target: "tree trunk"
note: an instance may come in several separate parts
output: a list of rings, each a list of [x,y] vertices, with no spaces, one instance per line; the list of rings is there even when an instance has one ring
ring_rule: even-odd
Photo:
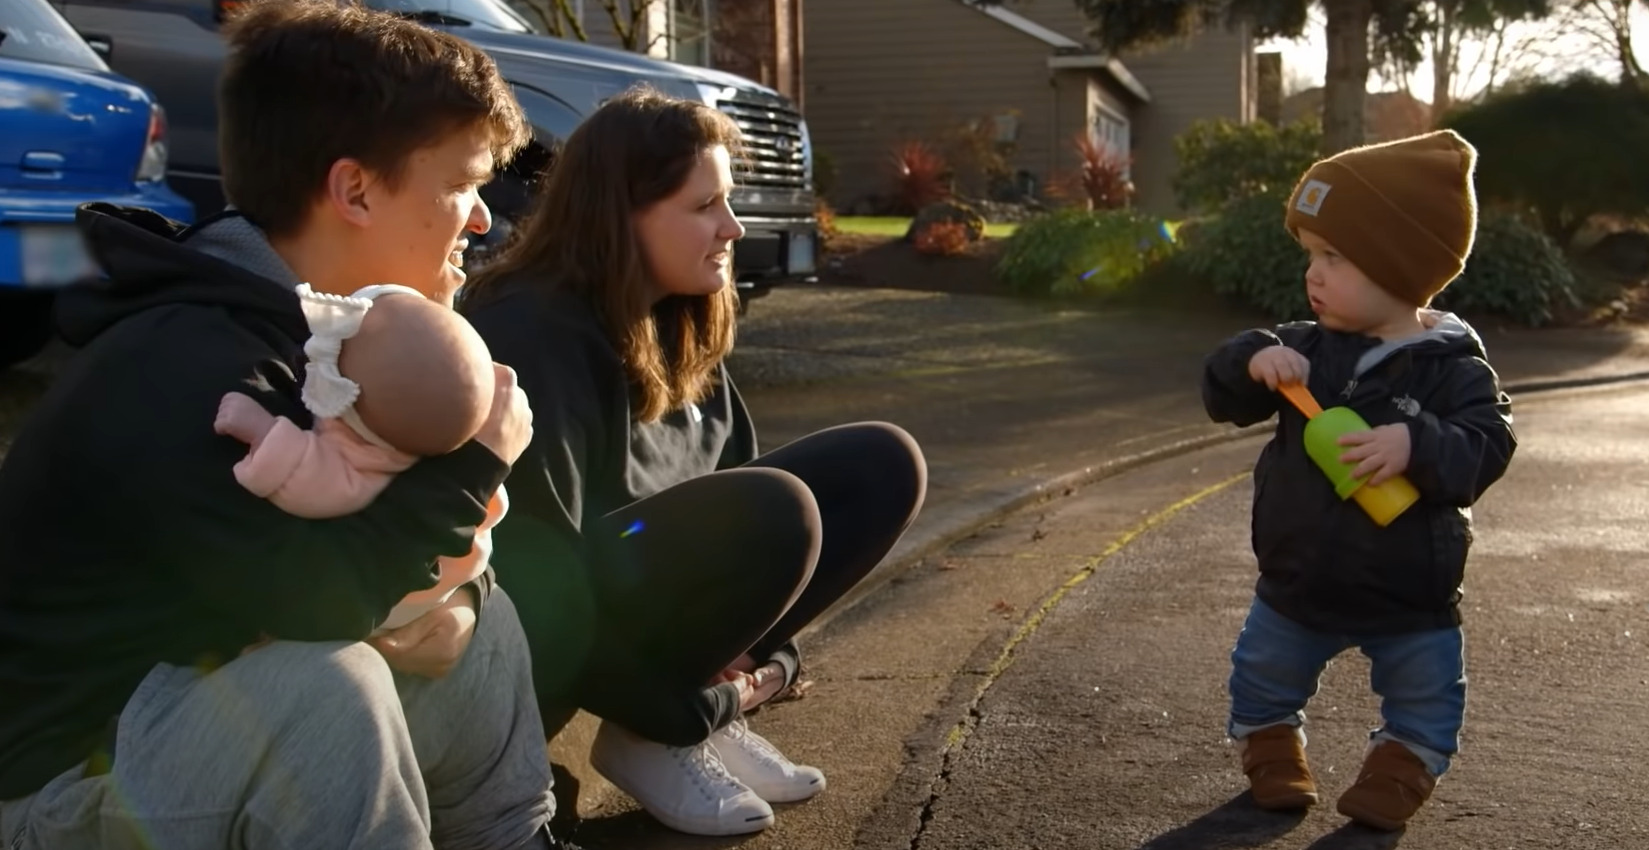
[[[1437,4],[1439,13],[1432,51],[1433,71],[1431,102],[1431,125],[1438,126],[1452,104],[1452,91],[1453,77],[1459,54],[1458,41],[1460,34],[1457,30],[1457,9],[1454,3],[1445,1]]]
[[[1630,85],[1642,82],[1645,77],[1645,71],[1637,60],[1632,37],[1631,4],[1630,0],[1625,0],[1619,4],[1618,23],[1616,27],[1616,42],[1622,68],[1622,83]]]
[[[1503,21],[1497,26],[1487,82],[1482,96],[1486,98],[1494,95],[1499,77],[1501,72],[1508,26],[1507,22]]]
[[[1367,83],[1370,70],[1370,29],[1373,17],[1373,0],[1324,0],[1326,15],[1326,41],[1327,55],[1324,92],[1322,153],[1329,155],[1363,144],[1365,138],[1364,115]]]

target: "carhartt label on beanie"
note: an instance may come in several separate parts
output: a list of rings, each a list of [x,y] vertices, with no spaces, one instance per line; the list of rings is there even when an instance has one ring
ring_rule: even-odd
[[[1347,150],[1314,164],[1302,177],[1289,200],[1285,222],[1292,235],[1305,228],[1326,240],[1378,285],[1405,301],[1422,307],[1459,275],[1470,253],[1475,236],[1477,209],[1473,180],[1476,150],[1455,132],[1443,130],[1390,142]]]

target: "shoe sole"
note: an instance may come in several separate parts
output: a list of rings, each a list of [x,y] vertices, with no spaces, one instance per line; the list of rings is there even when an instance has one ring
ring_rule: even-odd
[[[1337,811],[1342,815],[1362,825],[1382,831],[1389,832],[1395,831],[1404,827],[1406,822],[1402,821],[1395,821],[1370,812],[1358,810],[1354,807],[1342,802],[1337,805]]]
[[[773,804],[797,803],[809,800],[825,790],[827,782],[822,778],[799,793],[775,794],[771,796],[753,788],[759,796],[766,802]]]
[[[712,837],[718,837],[751,834],[763,831],[772,826],[775,821],[772,814],[749,818],[743,824],[727,824],[720,821],[703,822],[678,816],[648,807],[628,786],[627,778],[620,772],[607,769],[592,751],[591,765],[598,773],[631,798],[645,811],[665,826],[673,830],[687,834]]]
[[[679,818],[648,809],[648,813],[665,826],[675,831],[686,834],[713,837],[720,837],[760,833],[773,825],[775,819],[771,814],[751,819],[743,825],[730,825],[718,821],[712,824],[704,824]]]

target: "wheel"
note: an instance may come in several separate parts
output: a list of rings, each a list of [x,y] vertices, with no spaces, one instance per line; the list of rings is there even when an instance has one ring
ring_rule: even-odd
[[[8,368],[28,359],[41,351],[56,333],[52,319],[53,293],[49,291],[36,291],[7,288],[0,290],[0,368]]]

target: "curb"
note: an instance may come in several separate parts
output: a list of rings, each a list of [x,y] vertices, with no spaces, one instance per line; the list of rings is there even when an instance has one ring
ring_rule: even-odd
[[[908,569],[990,524],[1029,505],[1045,499],[1059,497],[1068,489],[1083,487],[1149,465],[1228,443],[1270,432],[1263,424],[1241,429],[1208,426],[1211,432],[1044,479],[949,523],[903,537],[900,546],[845,595],[800,631],[797,636],[798,641],[817,633],[840,616],[858,605]]]
[[[1539,380],[1531,380],[1504,385],[1501,390],[1508,394],[1526,394],[1624,384],[1638,381],[1649,380],[1649,370],[1629,373],[1583,378]]]
[[[1066,490],[1083,487],[1139,468],[1206,449],[1272,432],[1265,422],[1239,429],[1210,426],[1211,432],[1048,478],[941,526],[906,535],[891,554],[851,590],[797,633],[798,642],[818,633],[920,562],[996,521],[1038,501],[1063,495]],[[1511,395],[1541,395],[1560,391],[1614,386],[1649,380],[1649,370],[1629,373],[1582,378],[1528,380],[1502,385],[1502,392]]]

